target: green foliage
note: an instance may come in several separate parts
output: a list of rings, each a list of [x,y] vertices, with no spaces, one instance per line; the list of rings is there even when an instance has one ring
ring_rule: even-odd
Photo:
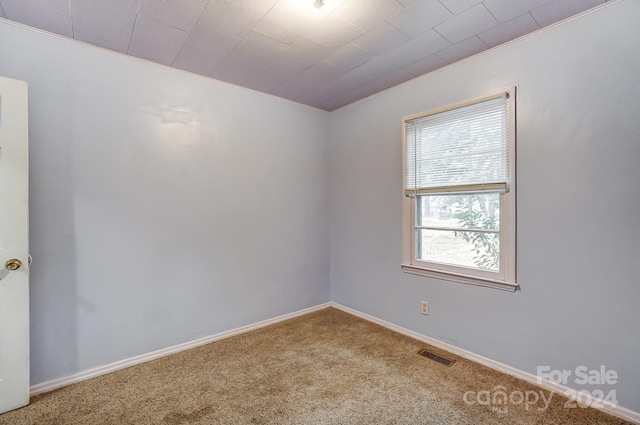
[[[473,244],[475,254],[474,261],[479,268],[490,270],[499,270],[499,235],[494,233],[470,232],[459,231],[455,234],[467,242]],[[499,230],[499,222],[491,212],[495,209],[495,205],[486,206],[481,203],[477,196],[471,195],[466,198],[466,206],[459,212],[454,215],[459,220],[462,227],[472,229]]]

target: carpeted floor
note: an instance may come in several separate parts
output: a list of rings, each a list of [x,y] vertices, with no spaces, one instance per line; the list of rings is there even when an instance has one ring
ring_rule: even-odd
[[[458,361],[449,367],[416,354],[425,344],[332,308],[328,309],[76,384],[33,398],[30,406],[0,415],[0,424],[20,425],[25,424],[101,424],[297,424],[438,424],[626,424],[626,422],[589,408],[564,408],[566,399],[516,379],[431,347],[431,351]],[[501,403],[500,391],[507,394],[507,403]]]

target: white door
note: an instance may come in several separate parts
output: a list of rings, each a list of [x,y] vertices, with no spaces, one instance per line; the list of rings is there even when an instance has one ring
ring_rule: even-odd
[[[29,299],[28,230],[28,151],[27,108],[27,84],[21,81],[0,77],[0,413],[26,405],[29,401]]]

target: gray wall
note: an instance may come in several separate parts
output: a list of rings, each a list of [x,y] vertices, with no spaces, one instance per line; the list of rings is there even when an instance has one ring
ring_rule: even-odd
[[[31,343],[33,384],[313,306],[329,300],[328,199],[326,128],[328,113],[30,30],[2,21],[0,25],[0,75],[25,80],[29,85],[31,226]]]
[[[640,292],[635,266],[640,255],[639,139],[640,57],[638,52],[640,3],[630,0],[607,5],[599,11],[393,89],[330,114],[0,22],[0,75],[26,80],[30,88],[31,246],[32,383],[37,383],[325,302],[331,297],[335,301],[534,374],[540,364],[559,369],[603,365],[620,373],[617,395],[621,405],[640,412],[639,366],[640,336],[634,325],[640,321]],[[402,274],[401,269],[401,117],[518,84],[518,280],[522,289],[516,294]],[[431,313],[427,318],[419,314],[419,299],[429,300]]]
[[[330,121],[331,293],[333,301],[534,374],[538,365],[574,371],[580,364],[595,369],[603,365],[618,372],[620,379],[615,387],[620,405],[640,412],[640,331],[640,280],[637,268],[640,257],[640,168],[637,163],[640,158],[640,54],[640,1],[630,0],[609,4],[598,11],[392,89],[333,113]],[[517,277],[522,291],[513,293],[409,275],[401,271],[401,118],[513,85],[518,85],[517,174]],[[430,316],[420,315],[420,299],[430,302]],[[567,382],[571,388],[595,389]]]

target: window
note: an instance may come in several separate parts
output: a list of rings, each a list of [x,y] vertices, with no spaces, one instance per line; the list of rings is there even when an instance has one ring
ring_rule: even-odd
[[[405,118],[403,122],[403,170],[404,174],[403,221],[403,270],[409,273],[514,291],[517,287],[515,273],[515,89]]]

